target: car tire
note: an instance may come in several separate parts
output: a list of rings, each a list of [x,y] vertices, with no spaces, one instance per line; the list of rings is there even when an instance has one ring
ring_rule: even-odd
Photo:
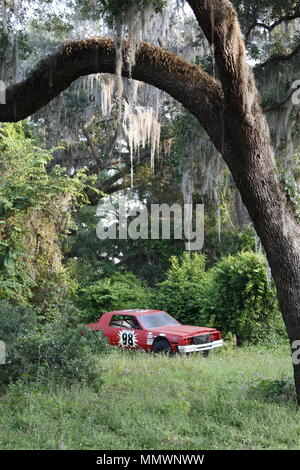
[[[155,341],[152,348],[152,352],[155,354],[164,354],[170,356],[174,355],[174,352],[170,344],[167,340],[163,339],[158,339],[160,340]]]
[[[210,350],[205,350],[207,351],[203,351],[202,354],[203,357],[206,358],[209,356],[210,352]]]

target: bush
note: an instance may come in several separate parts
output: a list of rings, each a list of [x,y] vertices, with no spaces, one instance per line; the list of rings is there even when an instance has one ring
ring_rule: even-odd
[[[200,307],[201,307],[203,294],[202,292],[204,281],[206,276],[205,269],[205,258],[203,254],[196,253],[190,256],[187,252],[180,257],[171,256],[171,266],[166,275],[166,280],[159,284],[153,296],[153,301],[152,305],[159,309],[165,310],[182,323],[201,324],[204,320]]]
[[[70,327],[64,319],[52,324],[48,325],[43,334],[38,336],[41,340],[38,346],[38,353],[39,375],[51,378],[60,383],[71,383],[75,380],[85,383],[94,383],[97,379],[99,375],[97,370],[98,366],[97,356],[103,353],[107,347],[107,340],[103,336],[101,332],[96,332],[82,325],[74,327]],[[35,345],[35,337],[33,337],[33,342]]]
[[[150,289],[146,287],[145,283],[132,274],[129,273],[123,274],[118,273],[109,278],[103,279],[93,283],[79,292],[78,301],[78,305],[84,312],[81,317],[83,322],[95,321],[100,317],[103,312],[116,310],[140,308],[150,308]]]
[[[235,335],[238,345],[244,343],[255,344],[264,342],[269,344],[276,343],[281,339],[286,340],[286,333],[277,302],[275,289],[272,282],[267,282],[265,258],[253,252],[243,252],[233,256],[225,257],[209,271],[205,272],[205,255],[197,253],[191,256],[186,252],[179,258],[171,257],[171,267],[167,273],[165,281],[159,284],[152,297],[152,307],[167,311],[182,323],[214,327],[220,329],[225,336]]]
[[[207,279],[201,308],[203,315],[211,318],[211,323],[225,334],[230,332],[236,336],[238,344],[246,343],[256,343],[260,341],[273,339],[274,334],[279,332],[283,334],[284,328],[280,315],[273,284],[267,282],[265,258],[253,252],[244,252],[233,256],[229,256],[220,261],[215,267],[210,270],[210,275]]]
[[[72,319],[66,316],[62,316],[51,323],[40,325],[37,320],[34,312],[26,307],[14,307],[1,301],[0,306],[0,339],[6,343],[6,364],[0,366],[0,385],[2,389],[11,382],[21,379],[25,381],[47,381],[51,380],[67,383],[78,380],[85,383],[91,383],[97,379],[97,355],[101,354],[106,348],[106,341],[101,334],[92,331],[84,326],[74,326]]]

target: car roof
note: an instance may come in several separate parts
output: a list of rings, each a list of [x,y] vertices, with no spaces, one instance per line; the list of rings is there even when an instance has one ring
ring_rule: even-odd
[[[130,309],[128,310],[120,310],[108,312],[107,311],[104,315],[108,314],[119,315],[135,316],[146,315],[155,313],[159,313],[164,312],[160,310],[142,309]]]

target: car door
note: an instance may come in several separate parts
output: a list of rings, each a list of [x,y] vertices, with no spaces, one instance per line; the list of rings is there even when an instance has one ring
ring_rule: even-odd
[[[109,343],[116,346],[119,345],[119,332],[121,331],[122,327],[123,316],[121,315],[112,315],[107,327],[105,328],[104,333],[107,337],[109,341]]]
[[[111,344],[125,348],[132,349],[145,348],[146,344],[146,334],[145,330],[143,330],[134,316],[122,315],[113,315],[110,322],[109,326],[109,330],[108,334]]]

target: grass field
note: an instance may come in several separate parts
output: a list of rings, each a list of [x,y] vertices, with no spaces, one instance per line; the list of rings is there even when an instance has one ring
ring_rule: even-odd
[[[169,358],[140,353],[127,353],[115,350],[99,360],[99,373],[104,381],[98,389],[75,384],[72,388],[15,385],[0,400],[0,449],[196,449],[300,449],[300,414],[295,405],[291,366],[287,348],[270,350],[253,348],[225,349],[215,352],[207,359],[198,356]]]

